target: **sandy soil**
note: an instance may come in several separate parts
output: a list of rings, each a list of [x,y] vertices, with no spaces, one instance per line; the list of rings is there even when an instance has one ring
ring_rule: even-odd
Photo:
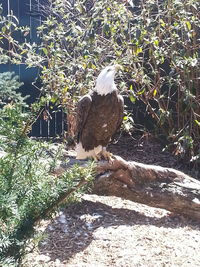
[[[60,212],[57,217],[51,220],[47,220],[42,222],[39,229],[45,236],[38,246],[28,253],[23,262],[24,267],[42,266],[75,267],[105,267],[109,266],[118,267],[146,266],[150,267],[171,266],[197,267],[200,266],[200,222],[194,222],[171,214],[165,210],[157,209],[115,197],[111,197],[92,195],[83,195],[81,202],[67,207]],[[110,150],[128,160],[134,160],[146,163],[154,164],[171,167],[178,169],[185,170],[185,166],[181,166],[176,159],[166,152],[162,152],[161,146],[154,140],[126,137],[121,139],[117,144],[110,146]]]

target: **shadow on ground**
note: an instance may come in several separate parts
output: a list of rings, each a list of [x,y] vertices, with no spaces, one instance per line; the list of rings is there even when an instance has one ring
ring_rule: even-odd
[[[171,216],[165,211],[159,209],[147,208],[147,212],[144,205],[135,203],[131,204],[130,203],[115,197],[107,197],[106,202],[104,201],[106,197],[100,197],[96,198],[94,196],[92,200],[84,199],[80,203],[74,204],[68,207],[55,219],[48,226],[45,232],[48,236],[41,243],[39,247],[40,254],[47,255],[51,258],[51,261],[58,259],[62,262],[66,262],[78,253],[85,250],[95,238],[94,232],[101,227],[102,229],[102,241],[108,237],[103,236],[103,229],[110,227],[116,228],[123,225],[129,226],[144,225],[152,225],[156,227],[169,228],[178,228],[190,226],[191,228],[200,229],[197,223],[189,221],[177,216]],[[120,202],[124,202],[123,208],[118,205]],[[153,214],[149,213],[149,209],[153,209]]]

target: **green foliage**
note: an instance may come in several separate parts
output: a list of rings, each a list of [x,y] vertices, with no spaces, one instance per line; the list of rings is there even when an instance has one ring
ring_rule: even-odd
[[[75,166],[69,169],[62,175],[57,178],[52,174],[54,169],[57,165],[57,161],[60,159],[59,154],[59,149],[53,152],[53,156],[50,158],[48,151],[52,151],[49,144],[40,142],[34,141],[27,137],[24,130],[29,120],[28,114],[22,113],[18,105],[6,105],[0,112],[0,148],[4,152],[0,159],[0,226],[0,265],[7,266],[13,262],[17,263],[24,251],[27,240],[34,232],[34,223],[52,213],[61,203],[65,198],[69,201],[75,201],[81,192],[85,191],[92,179],[93,169],[91,163],[84,167]],[[81,180],[85,180],[81,187],[79,185]]]
[[[26,42],[26,37],[29,31],[28,27],[19,27],[18,24],[19,22],[17,17],[13,15],[12,9],[10,13],[10,14],[6,16],[2,16],[2,6],[0,3],[0,64],[5,64],[9,62],[11,62],[15,64],[20,64],[24,63],[27,58],[27,55],[32,53],[32,51],[35,46],[33,44],[32,46]],[[22,35],[20,37],[22,43],[18,42],[15,38],[15,37],[17,33]],[[31,46],[31,51],[29,52],[28,50]]]
[[[21,84],[13,73],[2,73],[0,76],[0,97],[1,101],[0,118],[0,214],[0,266],[17,266],[19,263],[28,239],[34,233],[34,226],[37,221],[48,216],[61,205],[63,201],[68,202],[77,200],[81,192],[87,190],[92,178],[93,168],[91,164],[84,167],[75,166],[69,169],[59,177],[54,177],[53,172],[59,159],[59,151],[54,152],[51,158],[47,152],[52,150],[49,144],[33,141],[27,136],[32,124],[36,118],[41,107],[48,98],[48,95],[43,97],[39,103],[35,103],[30,109],[24,109],[25,105],[23,97],[15,91]],[[31,67],[37,65],[43,57],[35,52],[35,46],[25,42],[21,44],[13,38],[15,32],[19,30],[26,35],[27,28],[23,28],[19,29],[17,25],[17,19],[11,14],[8,18],[0,16],[0,46],[1,63],[12,63],[17,64],[25,63]],[[5,49],[6,42],[8,42],[10,50]]]
[[[3,72],[5,73],[0,73],[0,108],[1,108],[5,105],[10,103],[12,106],[12,104],[17,103],[22,106],[25,106],[25,101],[26,97],[22,97],[22,95],[16,91],[19,87],[23,85],[23,83],[19,82],[19,77],[13,74],[15,73],[12,72]]]
[[[75,1],[74,5],[70,1],[54,0],[51,5],[47,19],[38,30],[42,37],[41,51],[47,63],[43,68],[41,77],[54,102],[58,100],[66,107],[69,112],[73,111],[74,104],[79,96],[83,94],[93,87],[93,77],[105,65],[118,62],[124,66],[123,80],[120,87],[124,87],[134,104],[138,98],[144,102],[150,115],[154,118],[157,133],[164,135],[173,146],[173,152],[189,161],[193,158],[198,159],[199,155],[200,130],[199,75],[198,71],[199,65],[198,61],[199,53],[199,27],[200,23],[198,13],[200,3],[194,0],[174,1],[165,1],[155,2],[150,0],[141,2],[128,8],[123,1],[95,1],[87,5],[87,1]],[[188,140],[192,140],[192,145],[183,146],[183,139],[185,144]]]
[[[94,76],[102,69],[102,65],[114,62],[121,61],[118,54],[121,54],[127,38],[124,33],[127,29],[127,11],[123,3],[115,1],[95,1],[93,6],[87,8],[84,1],[77,1],[73,4],[68,1],[63,1],[57,0],[52,2],[52,7],[46,20],[38,30],[42,37],[43,41],[41,51],[47,60],[47,67],[43,68],[42,75],[42,80],[46,83],[48,90],[54,94],[54,100],[58,99],[67,104],[70,98],[82,95],[94,86]]]
[[[6,105],[0,112],[0,148],[5,153],[0,152],[1,155],[0,160],[0,196],[0,222],[1,226],[0,233],[0,265],[5,266],[15,266],[20,259],[24,252],[24,248],[27,244],[27,239],[33,234],[35,222],[43,218],[60,206],[60,200],[67,198],[68,202],[76,200],[80,193],[86,190],[92,178],[93,166],[89,164],[83,168],[76,166],[68,170],[61,176],[57,178],[51,174],[56,167],[59,159],[60,161],[59,149],[53,152],[51,157],[48,155],[53,151],[49,144],[34,141],[27,137],[24,130],[29,120],[28,114],[23,114],[18,105]],[[80,187],[78,187],[81,179],[84,179],[85,183]]]
[[[198,12],[200,5],[199,1],[168,1],[154,2],[149,0],[142,3],[137,15],[137,21],[131,22],[130,31],[131,39],[133,44],[132,51],[132,56],[133,63],[129,68],[127,77],[131,84],[130,92],[133,98],[142,100],[146,105],[148,111],[155,120],[157,133],[164,135],[168,139],[172,152],[184,158],[188,162],[194,159],[193,163],[198,167],[200,153],[199,149],[200,135],[200,129],[199,125],[200,115],[200,104],[199,99],[200,95],[199,72],[199,64],[198,60],[199,56],[199,28],[200,22]],[[132,15],[136,19],[136,15]]]
[[[46,92],[46,101],[62,105],[67,110],[69,125],[73,125],[74,110],[75,104],[81,95],[94,86],[94,78],[103,66],[112,63],[118,63],[124,66],[123,76],[119,81],[119,87],[128,93],[132,102],[137,105],[137,100],[142,100],[146,106],[147,110],[155,121],[156,131],[167,139],[173,152],[183,158],[189,163],[192,159],[193,164],[197,164],[199,159],[200,125],[200,106],[199,99],[200,95],[199,72],[199,15],[200,2],[195,0],[154,1],[150,0],[144,1],[132,1],[133,5],[128,7],[125,1],[89,1],[82,0],[76,1],[50,0],[48,6],[43,7],[48,17],[38,29],[38,33],[41,37],[42,41],[40,45],[25,43],[19,44],[13,38],[13,32],[19,30],[16,25],[16,18],[0,18],[2,27],[0,41],[4,42],[5,38],[11,45],[9,53],[1,49],[0,53],[5,55],[13,62],[23,62],[30,67],[39,66],[41,70],[41,78],[43,82],[42,92]],[[22,28],[21,30],[25,38],[28,30]]]

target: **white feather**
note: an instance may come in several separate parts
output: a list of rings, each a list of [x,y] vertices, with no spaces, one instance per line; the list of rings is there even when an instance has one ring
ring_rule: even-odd
[[[93,150],[86,151],[83,147],[81,142],[79,142],[76,146],[76,152],[77,154],[76,159],[87,159],[85,158],[92,157],[90,158],[94,157],[99,154],[102,150],[102,146],[100,144],[97,148],[96,146]]]
[[[117,90],[116,86],[114,82],[114,78],[117,68],[118,65],[114,65],[112,66],[108,66],[102,70],[98,77],[97,76],[96,85],[94,91],[101,95],[106,95],[112,92],[113,91]]]

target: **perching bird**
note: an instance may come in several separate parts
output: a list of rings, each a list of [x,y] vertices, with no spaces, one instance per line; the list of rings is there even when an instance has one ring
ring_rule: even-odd
[[[112,154],[106,151],[106,147],[113,136],[120,127],[123,120],[124,102],[122,96],[118,94],[116,86],[114,82],[114,78],[116,71],[122,67],[119,65],[108,66],[103,69],[97,78],[95,88],[90,92],[82,97],[78,103],[77,110],[77,144],[76,149],[77,155],[76,159],[81,159],[92,158],[98,160],[102,157],[108,160],[112,159],[111,158]]]

